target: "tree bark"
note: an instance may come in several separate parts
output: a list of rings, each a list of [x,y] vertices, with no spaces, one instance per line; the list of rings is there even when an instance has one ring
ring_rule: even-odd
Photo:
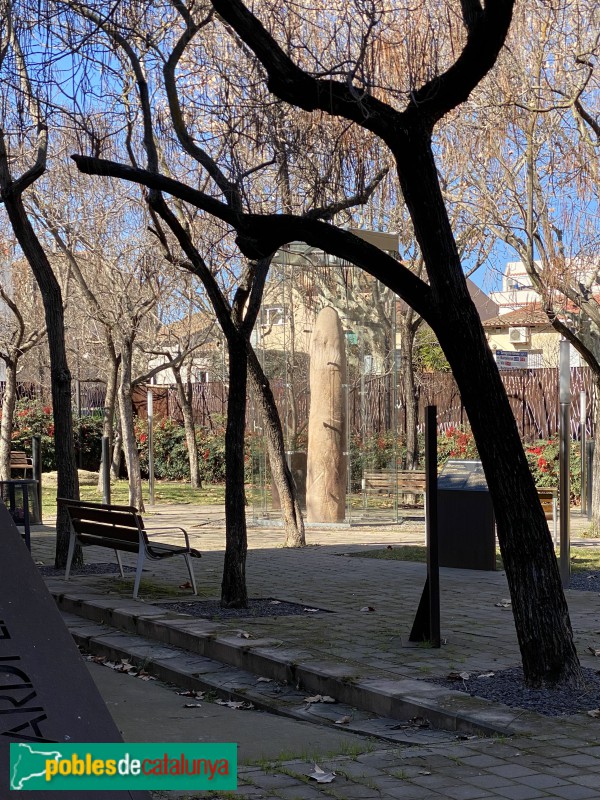
[[[10,454],[12,447],[12,441],[13,421],[16,404],[17,372],[17,362],[13,359],[5,360],[6,368],[6,379],[4,392],[2,402],[2,416],[0,426],[0,480],[10,480],[11,476],[10,461]]]
[[[524,452],[515,420],[477,311],[469,295],[460,260],[439,186],[430,140],[425,131],[410,130],[402,138],[402,146],[394,150],[402,189],[428,269],[433,302],[432,326],[451,366],[473,431],[494,505],[499,542],[509,585],[516,628],[526,682],[533,687],[560,684],[582,685],[582,674],[574,643],[566,602],[547,524]]]
[[[144,511],[141,480],[139,455],[135,438],[132,399],[132,357],[133,341],[129,338],[125,337],[122,342],[121,357],[121,378],[119,384],[119,406],[123,447],[128,474],[129,490],[129,504],[137,509],[140,513]]]
[[[190,482],[193,489],[201,489],[202,485],[200,475],[198,451],[196,440],[196,433],[191,398],[191,382],[188,377],[185,387],[182,380],[180,367],[171,367],[175,379],[178,397],[183,416],[190,471]]]
[[[60,287],[47,257],[28,218],[20,196],[11,192],[11,188],[3,180],[2,198],[15,235],[32,270],[41,293],[44,307],[50,357],[52,399],[55,431],[54,435],[57,472],[57,496],[72,499],[79,499],[79,487],[74,444],[71,391],[71,375],[66,356],[63,300]],[[55,567],[59,569],[66,567],[70,530],[68,513],[60,504],[57,509]],[[80,566],[83,562],[81,548],[77,547],[72,566]]]
[[[286,459],[283,432],[280,418],[271,388],[252,347],[248,343],[248,358],[250,381],[262,413],[272,476],[280,499],[282,518],[286,537],[284,547],[302,547],[306,545],[303,516],[298,502],[295,484]]]
[[[403,468],[409,470],[417,468],[419,459],[418,436],[417,430],[418,418],[418,404],[415,381],[413,354],[414,350],[415,328],[410,321],[401,317],[398,323],[401,333],[402,358],[400,368],[402,385],[404,394],[406,425],[406,451],[403,460]]]
[[[594,437],[595,441],[592,465],[592,486],[591,511],[594,524],[598,530],[600,527],[600,442],[599,438],[600,434],[600,400],[597,400],[594,412]],[[596,378],[596,388],[597,398],[600,394],[600,379]]]
[[[118,376],[120,360],[115,351],[114,345],[111,339],[108,343],[108,350],[110,361],[105,398],[103,413],[103,420],[102,433],[103,437],[108,437],[109,441],[109,453],[112,453],[115,442],[114,430],[116,398],[118,385]],[[99,474],[98,491],[102,493],[103,485],[103,466],[102,463]],[[115,478],[113,467],[114,457],[111,455],[111,472]]]
[[[245,608],[248,604],[245,570],[247,550],[247,537],[245,500],[244,451],[248,362],[242,336],[228,338],[229,362],[229,385],[225,449],[226,471],[225,506],[226,522],[226,545],[221,596],[221,606],[225,608]]]

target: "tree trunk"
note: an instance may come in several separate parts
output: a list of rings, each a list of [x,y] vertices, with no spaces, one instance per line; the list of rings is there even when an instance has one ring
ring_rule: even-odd
[[[107,383],[103,413],[103,420],[102,433],[103,437],[108,437],[109,441],[109,453],[112,453],[112,449],[114,444],[114,430],[116,398],[118,382],[118,375],[120,359],[116,354],[113,345],[109,350],[111,359]],[[103,465],[101,462],[98,485],[98,491],[102,493],[103,487]],[[114,459],[111,456],[111,473],[112,471],[112,463]]]
[[[223,608],[245,608],[248,604],[245,570],[247,547],[247,537],[244,480],[244,445],[248,362],[245,347],[241,336],[228,338],[229,370],[229,386],[225,448],[226,470],[225,509],[226,517],[226,545],[222,583],[221,604]]]
[[[431,289],[432,315],[431,324],[450,364],[471,424],[493,502],[501,551],[510,591],[515,623],[526,683],[533,687],[558,684],[582,685],[581,669],[574,644],[567,606],[548,527],[522,445],[514,416],[476,309],[470,297],[439,185],[429,137],[426,131],[415,128],[398,137],[402,145],[394,150],[403,193],[425,261]]]
[[[595,441],[591,473],[592,479],[591,513],[596,529],[600,528],[600,443],[599,439],[600,433],[600,399],[597,399],[594,411],[594,437]],[[598,398],[600,398],[600,380],[596,380],[596,393]]]
[[[418,405],[415,382],[413,354],[414,348],[415,331],[414,326],[403,320],[398,323],[401,333],[402,358],[400,367],[405,406],[406,428],[406,451],[403,461],[403,468],[411,470],[417,467],[419,459],[418,436],[417,430],[418,418]]]
[[[54,436],[57,473],[57,496],[72,499],[79,499],[79,488],[74,445],[71,391],[71,375],[67,361],[64,331],[64,314],[62,293],[49,261],[28,218],[20,196],[12,194],[4,185],[2,192],[5,207],[16,237],[31,268],[41,293],[44,307],[50,357],[52,399],[55,431]],[[55,568],[64,568],[66,564],[70,534],[70,524],[67,510],[57,507]],[[73,566],[80,566],[83,562],[81,548],[77,547],[74,557]]]
[[[132,353],[133,343],[131,339],[125,337],[122,342],[121,357],[121,378],[119,384],[119,405],[123,443],[129,483],[129,504],[137,509],[140,513],[144,511],[141,480],[139,454],[134,429],[134,419],[132,401]]]
[[[196,433],[191,398],[191,383],[188,376],[185,388],[181,376],[181,369],[178,367],[172,367],[172,371],[174,375],[175,379],[178,397],[182,411],[188,454],[191,486],[195,489],[202,489],[200,474],[198,452],[196,440]]]
[[[115,426],[113,440],[113,444],[111,460],[111,478],[117,481],[120,477],[121,471],[121,462],[123,446],[123,441],[118,388],[115,397]]]
[[[289,547],[301,547],[306,545],[304,523],[293,478],[285,456],[285,448],[281,421],[269,382],[264,373],[253,349],[248,346],[248,360],[251,383],[262,413],[272,476],[280,498],[282,517],[286,536],[284,546]]]
[[[5,361],[6,367],[6,380],[2,403],[2,415],[0,427],[0,480],[10,480],[11,476],[10,461],[10,454],[12,447],[12,441],[13,421],[16,402],[17,374],[17,364],[15,360]]]

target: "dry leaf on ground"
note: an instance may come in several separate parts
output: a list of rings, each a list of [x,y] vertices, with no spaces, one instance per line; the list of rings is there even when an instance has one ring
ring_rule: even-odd
[[[320,694],[313,696],[304,698],[304,702],[311,704],[316,703],[336,703],[337,701],[333,698],[327,695],[321,695]]]

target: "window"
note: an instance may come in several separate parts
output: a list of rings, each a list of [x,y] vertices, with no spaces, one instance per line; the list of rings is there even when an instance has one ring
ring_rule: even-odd
[[[285,314],[285,308],[278,306],[268,306],[264,308],[264,314],[263,318],[265,327],[275,326],[284,324],[286,315]]]

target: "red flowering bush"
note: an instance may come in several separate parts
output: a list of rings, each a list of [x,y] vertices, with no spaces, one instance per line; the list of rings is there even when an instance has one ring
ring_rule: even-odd
[[[536,485],[545,488],[558,488],[559,476],[559,442],[557,438],[546,440],[538,440],[537,442],[524,445],[526,454]],[[571,442],[570,461],[571,495],[572,499],[579,498],[581,490],[581,470],[580,447],[579,442]]]
[[[438,435],[438,467],[442,468],[448,459],[478,460],[478,455],[477,450],[472,432],[468,428],[451,426]]]

